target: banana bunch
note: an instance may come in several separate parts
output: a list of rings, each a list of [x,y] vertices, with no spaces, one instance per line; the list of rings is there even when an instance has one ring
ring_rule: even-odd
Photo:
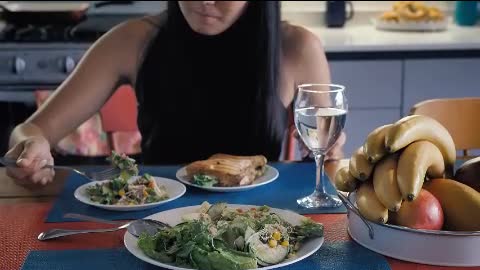
[[[351,192],[356,190],[357,206],[362,215],[373,222],[384,223],[388,222],[388,211],[397,212],[401,207],[403,200],[414,201],[421,190],[425,180],[444,177],[453,175],[453,167],[456,157],[456,149],[452,138],[448,131],[438,122],[430,117],[419,115],[413,115],[402,118],[395,123],[382,126],[375,129],[368,135],[364,144],[352,156],[348,166],[340,169],[335,176],[335,184],[338,189],[345,192]]]

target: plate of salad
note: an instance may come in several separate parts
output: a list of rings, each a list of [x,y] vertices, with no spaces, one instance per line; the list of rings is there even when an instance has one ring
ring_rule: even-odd
[[[112,152],[110,159],[113,166],[117,166],[120,170],[120,174],[112,179],[108,179],[101,181],[90,182],[77,188],[74,193],[74,197],[81,202],[90,205],[109,210],[120,211],[132,211],[149,209],[176,199],[182,196],[186,191],[186,186],[175,180],[159,177],[155,177],[148,174],[139,175],[138,168],[135,160],[123,155]]]
[[[179,270],[198,269],[202,270],[219,269],[225,270],[236,269],[271,269],[281,267],[301,261],[316,252],[322,245],[324,241],[323,232],[323,225],[291,211],[272,208],[265,206],[239,205],[220,203],[211,205],[206,202],[199,206],[191,206],[169,210],[152,215],[146,218],[162,221],[173,227],[161,230],[154,235],[142,234],[138,239],[126,231],[124,238],[124,243],[128,251],[141,260],[154,265],[168,269]]]

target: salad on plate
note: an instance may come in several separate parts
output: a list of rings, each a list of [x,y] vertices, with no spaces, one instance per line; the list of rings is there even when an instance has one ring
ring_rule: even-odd
[[[165,187],[157,185],[155,178],[147,174],[140,176],[138,174],[138,167],[135,160],[123,154],[119,154],[112,150],[112,154],[109,158],[113,166],[115,166],[121,170],[120,175],[114,178],[88,187],[86,191],[91,201],[108,205],[138,205],[157,202],[165,200],[169,198],[167,193]]]
[[[299,225],[294,226],[285,220],[265,206],[247,209],[233,208],[224,203],[219,203],[212,205],[205,201],[197,211],[182,216],[182,222],[173,227],[164,229],[153,235],[143,234],[139,237],[138,246],[145,255],[157,261],[181,267],[195,269],[220,269],[224,270],[235,269],[249,269],[278,264],[295,256],[305,240],[323,236],[323,225],[315,222],[307,218]]]

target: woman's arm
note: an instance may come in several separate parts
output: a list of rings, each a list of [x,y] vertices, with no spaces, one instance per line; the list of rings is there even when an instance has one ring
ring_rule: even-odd
[[[19,168],[7,167],[7,174],[15,179],[18,184],[33,188],[40,184],[44,185],[53,180],[54,170],[42,169],[46,164],[53,165],[53,158],[50,152],[50,146],[55,144],[82,123],[95,114],[112,94],[121,79],[134,83],[137,67],[148,37],[155,27],[143,20],[136,20],[121,24],[113,29],[96,42],[87,52],[73,73],[35,113],[23,123],[17,126],[13,131],[10,137],[10,149],[5,156],[15,160]]]
[[[307,30],[301,27],[296,27],[295,42],[296,57],[295,66],[295,86],[307,83],[318,83],[327,84],[331,83],[330,71],[323,46],[323,45],[319,38]]]
[[[292,26],[294,30],[292,35],[290,47],[293,49],[296,61],[294,63],[295,67],[294,79],[295,77],[294,90],[294,95],[297,95],[297,89],[299,85],[308,83],[325,84],[331,84],[330,70],[322,43],[318,37],[304,28]],[[334,145],[326,155],[326,160],[338,160],[344,158],[343,149],[346,139],[346,135],[343,131]],[[330,104],[330,99],[324,101]]]
[[[41,106],[26,122],[15,129],[11,138],[11,146],[27,137],[34,135],[43,135],[52,146],[81,124],[95,114],[112,94],[121,79],[132,81],[138,64],[142,35],[148,23],[140,21],[131,21],[116,27],[99,39],[86,53],[73,73],[59,86],[46,103]]]

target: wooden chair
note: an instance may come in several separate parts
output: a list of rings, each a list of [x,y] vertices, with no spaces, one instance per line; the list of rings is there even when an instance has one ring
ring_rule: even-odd
[[[418,103],[411,108],[410,114],[424,115],[432,117],[444,125],[451,135],[454,141],[457,150],[463,150],[463,156],[458,157],[462,159],[468,159],[474,157],[469,155],[469,150],[476,149],[480,149],[480,97],[473,97],[469,98],[456,98],[434,99],[428,100]]]

